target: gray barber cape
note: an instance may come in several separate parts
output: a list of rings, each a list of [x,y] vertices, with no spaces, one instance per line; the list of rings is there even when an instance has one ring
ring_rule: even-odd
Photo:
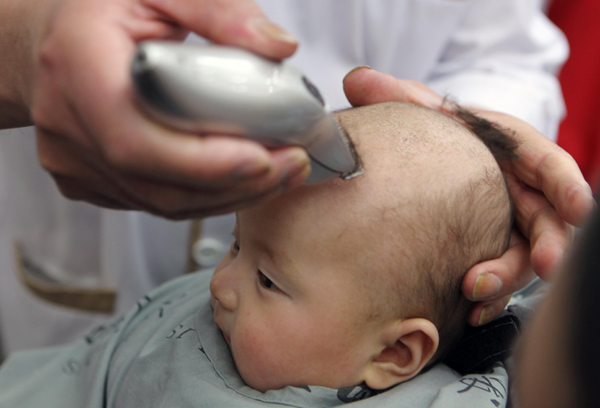
[[[0,369],[0,408],[35,408],[172,407],[255,407],[278,406],[307,407],[331,407],[349,403],[357,407],[411,407],[461,407],[494,408],[506,406],[508,379],[505,369],[499,364],[488,374],[461,375],[441,363],[410,381],[380,393],[360,386],[337,390],[314,386],[285,388],[262,393],[246,386],[236,370],[227,345],[213,320],[209,291],[210,273],[204,272],[182,277],[167,283],[148,294],[127,314],[99,327],[75,344],[62,347],[17,353],[10,357]]]

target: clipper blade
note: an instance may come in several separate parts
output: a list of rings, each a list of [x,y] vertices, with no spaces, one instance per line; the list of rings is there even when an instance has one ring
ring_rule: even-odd
[[[325,116],[315,128],[316,134],[311,143],[304,146],[308,153],[313,163],[313,171],[307,180],[310,183],[338,177],[346,180],[362,174],[362,165],[352,141],[333,115],[330,113]]]

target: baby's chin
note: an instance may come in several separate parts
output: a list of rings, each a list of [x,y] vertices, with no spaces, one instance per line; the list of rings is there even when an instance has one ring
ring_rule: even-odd
[[[278,381],[274,381],[274,376],[270,376],[270,379],[265,378],[262,374],[258,376],[257,370],[246,370],[243,364],[238,363],[236,360],[235,354],[230,344],[229,346],[233,359],[234,363],[239,374],[242,379],[247,386],[253,389],[264,393],[271,390],[277,390],[283,388],[289,384],[283,384]]]
[[[327,378],[308,380],[304,377],[302,381],[298,378],[289,378],[289,371],[285,369],[285,373],[277,372],[277,370],[259,369],[253,364],[246,365],[236,360],[236,354],[230,345],[231,353],[238,373],[247,386],[255,390],[265,393],[268,391],[279,390],[286,387],[305,388],[309,386],[316,386],[334,389],[339,389],[358,385],[356,384],[347,384],[336,382],[332,382],[332,378],[328,375],[324,376]]]
[[[248,361],[239,357],[240,353],[236,352],[234,344],[231,341],[227,343],[237,371],[240,376],[246,385],[251,388],[260,392],[265,393],[268,391],[281,389],[287,386],[305,386],[304,384],[300,385],[296,385],[282,378],[281,373],[277,373],[277,370],[272,370],[267,367],[260,367],[256,360]]]
[[[227,344],[227,345],[231,352],[231,340],[229,336],[225,333],[222,330],[221,333],[224,339]]]

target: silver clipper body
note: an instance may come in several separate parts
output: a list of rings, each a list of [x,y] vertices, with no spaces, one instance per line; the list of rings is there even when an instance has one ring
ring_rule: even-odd
[[[179,130],[203,134],[225,134],[252,139],[269,147],[289,145],[301,146],[306,150],[311,160],[312,171],[306,182],[311,183],[339,177],[351,177],[357,173],[358,162],[350,141],[333,116],[317,88],[297,69],[287,64],[272,61],[238,48],[210,45],[193,45],[170,42],[149,41],[140,44],[132,63],[133,84],[141,104],[150,115],[159,122]]]

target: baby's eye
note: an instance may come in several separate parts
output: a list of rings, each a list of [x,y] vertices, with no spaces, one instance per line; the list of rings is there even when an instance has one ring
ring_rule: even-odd
[[[259,275],[260,282],[263,287],[267,289],[277,289],[277,286],[266,276],[260,271],[258,271]]]
[[[235,240],[233,244],[233,248],[235,252],[238,252],[240,250],[240,246],[238,240]]]

